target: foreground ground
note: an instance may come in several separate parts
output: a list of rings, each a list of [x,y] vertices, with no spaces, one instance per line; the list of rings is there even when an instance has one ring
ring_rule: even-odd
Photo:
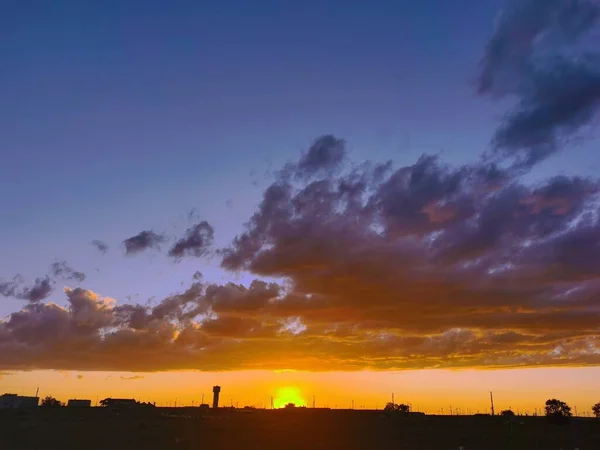
[[[233,449],[291,450],[296,449],[360,450],[395,449],[418,450],[455,450],[461,445],[467,450],[574,450],[600,450],[600,422],[592,419],[574,419],[569,425],[561,426],[547,424],[543,418],[523,417],[511,424],[499,418],[458,416],[397,417],[391,419],[380,412],[358,411],[297,410],[287,411],[224,411],[202,415],[192,408],[158,408],[145,411],[128,411],[116,412],[98,408],[79,410],[64,408],[45,410],[39,408],[31,412],[0,411],[0,450],[37,450],[62,449],[108,450]]]

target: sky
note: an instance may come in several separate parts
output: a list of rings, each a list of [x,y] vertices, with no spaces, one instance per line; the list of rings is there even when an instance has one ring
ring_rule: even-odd
[[[0,391],[39,392],[60,397],[133,396],[160,402],[196,402],[216,384],[223,385],[223,398],[246,404],[263,405],[271,395],[311,404],[313,394],[321,405],[381,407],[393,392],[432,413],[452,404],[474,411],[488,407],[488,390],[496,390],[511,407],[532,411],[552,395],[583,406],[597,402],[593,385],[599,374],[600,238],[597,125],[600,100],[600,5],[594,0],[372,1],[177,2],[107,1],[102,3],[9,1],[0,5],[0,377]]]

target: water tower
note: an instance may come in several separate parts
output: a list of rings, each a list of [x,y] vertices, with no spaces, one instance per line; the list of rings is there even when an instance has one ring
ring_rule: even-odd
[[[219,386],[213,386],[213,408],[218,408],[219,399],[219,395],[221,390],[221,387]]]

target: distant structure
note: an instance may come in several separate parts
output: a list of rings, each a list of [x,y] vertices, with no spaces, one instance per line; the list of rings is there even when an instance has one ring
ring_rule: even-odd
[[[69,399],[67,403],[67,407],[84,408],[92,407],[91,406],[91,400],[83,399]]]
[[[25,408],[33,408],[38,407],[39,401],[39,397],[31,397],[21,396],[14,394],[6,393],[0,396],[0,409]]]
[[[100,401],[100,405],[111,408],[133,408],[139,406],[138,402],[134,399],[119,399],[107,398]]]
[[[219,396],[221,389],[221,387],[217,385],[218,386],[213,386],[213,408],[215,408],[215,409],[219,407]]]
[[[491,410],[491,415],[494,416],[495,414],[494,404],[493,397],[493,393],[490,391]]]

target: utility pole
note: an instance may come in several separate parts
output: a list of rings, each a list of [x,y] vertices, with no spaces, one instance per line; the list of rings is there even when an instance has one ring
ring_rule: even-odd
[[[316,405],[315,400],[315,396],[313,393],[313,398],[312,407],[315,408],[315,403]]]
[[[392,404],[396,404],[394,402],[394,394],[392,391]]]
[[[494,405],[493,394],[491,390],[490,392],[491,408],[491,415],[494,416],[495,414]]]

